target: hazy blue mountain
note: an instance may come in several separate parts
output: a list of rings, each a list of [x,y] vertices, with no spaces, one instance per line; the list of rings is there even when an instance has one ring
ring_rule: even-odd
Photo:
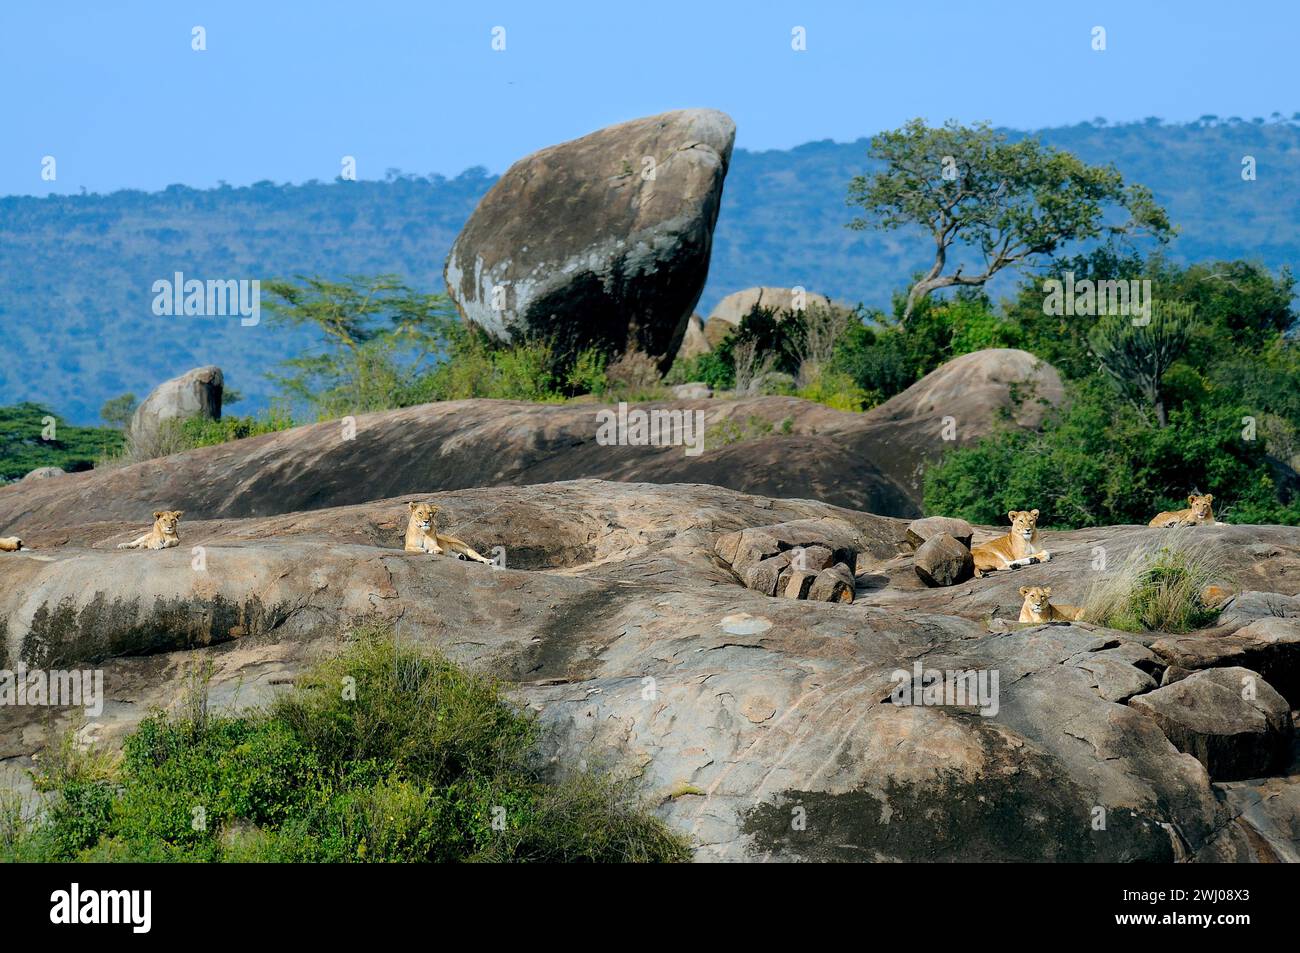
[[[264,405],[274,391],[264,374],[279,360],[312,344],[310,335],[269,326],[242,327],[238,317],[157,317],[151,311],[153,283],[180,270],[186,278],[217,279],[397,272],[424,290],[442,290],[441,267],[451,241],[493,178],[476,168],[453,179],[392,175],[387,181],[318,183],[196,190],[176,185],[156,194],[131,191],[68,197],[0,198],[0,405],[31,399],[55,408],[75,422],[93,422],[104,400],[130,390],[142,397],[159,380],[203,363],[221,364],[230,385],[247,395],[242,413]],[[729,291],[758,284],[801,285],[843,300],[881,306],[925,260],[927,240],[899,233],[855,232],[844,227],[853,214],[844,201],[847,181],[867,167],[867,140],[852,143],[814,142],[786,151],[736,152],[726,184],[708,286],[698,308],[703,313]],[[1183,231],[1170,250],[1176,260],[1246,257],[1277,267],[1300,259],[1300,124],[1293,121],[1206,121],[1185,125],[1087,123],[1040,132],[1043,139],[1093,162],[1112,162],[1131,180],[1149,185]],[[1255,156],[1257,180],[1242,180],[1242,157]]]

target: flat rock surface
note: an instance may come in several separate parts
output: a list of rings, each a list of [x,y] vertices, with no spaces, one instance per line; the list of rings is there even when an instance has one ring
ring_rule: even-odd
[[[0,628],[6,663],[102,667],[109,700],[102,717],[87,722],[78,709],[0,708],[0,767],[21,791],[24,767],[64,729],[112,746],[153,706],[174,704],[187,668],[202,656],[213,660],[212,705],[224,710],[263,704],[316,658],[338,651],[340,627],[365,619],[388,619],[403,642],[436,646],[463,663],[504,678],[515,701],[538,713],[555,758],[593,757],[635,778],[663,817],[690,838],[704,860],[1090,860],[1259,859],[1292,850],[1285,808],[1256,813],[1234,800],[1130,702],[1152,687],[1166,664],[1150,647],[1157,638],[1074,624],[990,628],[991,618],[1016,618],[1021,584],[1052,584],[1067,602],[1088,584],[1093,548],[1104,541],[1118,566],[1125,547],[1148,544],[1161,532],[1135,526],[1043,534],[1053,562],[940,590],[925,589],[903,555],[906,522],[806,500],[773,499],[717,487],[585,480],[440,492],[436,480],[409,488],[441,504],[443,526],[483,552],[504,546],[506,569],[401,552],[405,496],[300,510],[284,470],[299,469],[329,496],[329,472],[309,468],[324,449],[308,427],[280,438],[300,442],[307,460],[236,445],[214,448],[237,472],[217,488],[197,482],[189,492],[216,501],[187,514],[175,550],[118,552],[115,544],[140,533],[144,488],[122,501],[79,475],[0,491],[6,511],[30,522],[32,553],[0,555]],[[829,522],[862,540],[853,604],[778,600],[745,588],[714,550],[719,536],[739,530],[808,520]],[[1295,595],[1300,555],[1292,528],[1232,526],[1199,529],[1231,543],[1243,582],[1255,591]],[[893,693],[919,675],[971,672],[979,678],[959,704],[894,704]],[[276,514],[233,518],[234,501],[279,468],[271,484],[287,488]],[[80,504],[59,510],[44,493],[71,482],[83,484]],[[201,452],[156,463],[158,471],[193,467]],[[1105,831],[1092,827],[1097,806],[1107,814]],[[1251,556],[1245,546],[1270,545],[1269,557]]]

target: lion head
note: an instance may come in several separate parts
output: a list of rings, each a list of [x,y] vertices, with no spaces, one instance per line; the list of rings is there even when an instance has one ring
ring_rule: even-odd
[[[435,515],[441,510],[438,505],[427,502],[409,502],[408,506],[411,513],[411,519],[418,524],[422,531],[428,532],[432,530],[435,522]]]
[[[1052,591],[1051,587],[1033,586],[1020,587],[1019,591],[1024,599],[1024,607],[1036,616],[1046,616],[1050,608],[1050,596]]]
[[[1208,494],[1204,495],[1190,494],[1188,497],[1188,503],[1191,510],[1193,519],[1200,521],[1206,521],[1214,519],[1211,506],[1213,500],[1213,496]]]
[[[165,536],[172,536],[176,535],[180,520],[183,515],[183,511],[155,511],[153,515],[155,519],[155,529]]]
[[[1008,516],[1012,526],[1011,536],[1019,536],[1028,541],[1033,539],[1036,533],[1036,525],[1039,514],[1038,508],[1028,511],[1009,511]]]

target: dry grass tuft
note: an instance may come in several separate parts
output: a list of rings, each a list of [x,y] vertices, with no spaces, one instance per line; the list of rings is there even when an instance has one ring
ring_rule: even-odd
[[[1106,573],[1091,587],[1083,607],[1083,620],[1126,631],[1186,632],[1209,625],[1216,619],[1224,599],[1211,597],[1234,588],[1227,546],[1208,539],[1195,528],[1171,531],[1164,542],[1136,549],[1118,569]]]

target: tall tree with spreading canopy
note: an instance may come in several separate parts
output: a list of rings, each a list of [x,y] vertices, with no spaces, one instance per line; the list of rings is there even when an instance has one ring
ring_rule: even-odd
[[[420,293],[409,288],[396,275],[348,276],[341,281],[298,275],[296,283],[285,280],[264,280],[262,288],[271,296],[266,305],[273,321],[292,326],[313,326],[324,334],[319,350],[281,362],[291,373],[269,375],[292,398],[314,407],[321,419],[385,409],[401,404],[400,390],[445,350],[459,330],[454,311],[445,296]]]
[[[1051,257],[1068,243],[1145,233],[1164,243],[1174,233],[1166,213],[1144,186],[1126,184],[1114,166],[1090,166],[1072,154],[1045,146],[1033,137],[1011,142],[985,122],[968,127],[951,120],[936,129],[915,118],[897,130],[880,133],[871,140],[870,157],[885,163],[878,173],[854,177],[849,186],[848,204],[861,206],[865,213],[848,224],[854,229],[920,226],[932,236],[936,253],[932,265],[909,289],[902,318],[906,323],[920,301],[941,288],[983,285],[1001,270]],[[965,274],[963,264],[949,271],[949,250],[959,242],[983,254],[983,270]],[[1121,208],[1128,216],[1117,223],[1109,212]]]

